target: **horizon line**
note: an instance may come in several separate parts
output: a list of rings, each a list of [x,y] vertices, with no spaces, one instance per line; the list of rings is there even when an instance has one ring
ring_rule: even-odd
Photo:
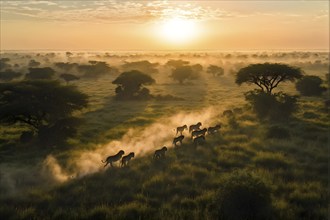
[[[153,50],[133,49],[124,49],[120,50],[106,49],[0,49],[0,53],[4,52],[13,51],[19,51],[23,52],[27,51],[49,51],[64,52],[68,52],[72,51],[77,52],[244,52],[265,51],[279,51],[277,52],[286,51],[316,51],[329,52],[330,48],[326,49],[322,48],[323,49],[319,48],[311,49],[307,48],[279,49],[270,48],[268,49],[176,49]]]

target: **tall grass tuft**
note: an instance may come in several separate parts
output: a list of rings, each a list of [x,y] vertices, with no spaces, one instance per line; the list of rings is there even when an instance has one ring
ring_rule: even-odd
[[[290,168],[290,163],[289,163],[287,158],[280,153],[259,152],[258,152],[256,156],[253,159],[254,162],[256,166],[264,168],[271,170],[278,169],[286,169]]]

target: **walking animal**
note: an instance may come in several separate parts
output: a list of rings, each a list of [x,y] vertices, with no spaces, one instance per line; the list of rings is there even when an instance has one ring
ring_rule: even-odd
[[[167,147],[165,146],[162,147],[162,148],[155,151],[154,154],[153,158],[156,159],[165,158],[165,152],[167,151]]]
[[[205,137],[206,136],[202,135],[200,136],[199,136],[193,139],[194,146],[196,147],[204,142],[205,142]]]
[[[180,142],[180,145],[182,145],[182,142],[184,138],[184,135],[180,135],[180,136],[174,138],[172,143],[173,143],[174,146],[178,146],[175,144],[178,142]]]
[[[205,128],[201,130],[196,130],[191,133],[191,139],[193,139],[194,138],[202,135],[205,136],[205,134],[207,131],[207,129]]]
[[[188,129],[187,126],[188,125],[184,125],[180,127],[177,127],[176,130],[176,136],[180,131],[180,135],[182,135],[182,132],[187,129]]]
[[[189,133],[195,130],[200,130],[200,126],[203,124],[200,122],[196,123],[198,124],[190,125],[189,128]]]
[[[105,163],[104,167],[105,167],[109,164],[110,164],[112,168],[113,166],[113,164],[112,163],[120,160],[123,154],[124,156],[125,152],[122,150],[120,150],[117,154],[113,155],[107,157],[105,161],[101,160],[103,164],[104,163]]]
[[[217,132],[219,132],[219,130],[221,127],[220,123],[219,125],[218,123],[217,125],[213,127],[209,127],[207,131],[208,134],[213,134]]]
[[[122,157],[121,162],[121,167],[127,166],[129,161],[133,158],[134,158],[135,155],[134,152],[132,152],[127,155]]]

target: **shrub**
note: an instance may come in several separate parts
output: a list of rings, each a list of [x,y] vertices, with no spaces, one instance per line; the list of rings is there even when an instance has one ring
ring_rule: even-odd
[[[326,90],[325,88],[321,86],[322,82],[322,80],[320,77],[316,76],[305,76],[299,80],[296,84],[296,88],[302,96],[318,96],[322,94],[322,92]]]
[[[278,121],[279,120],[286,120],[296,111],[297,107],[297,100],[295,96],[291,96],[281,92],[273,94],[262,92],[256,90],[246,93],[245,96],[246,100],[252,105],[253,110],[260,119],[264,119],[268,118],[269,119]]]
[[[255,91],[251,91],[245,94],[246,101],[247,100],[252,106],[254,111],[260,119],[261,118],[266,118],[269,113],[271,106],[273,106],[276,102],[276,97],[273,95],[267,93]]]
[[[216,197],[211,207],[211,212],[214,218],[226,220],[226,219],[235,220],[239,220],[243,219],[248,220],[256,220],[261,219],[263,220],[272,218],[272,209],[271,204],[270,189],[266,185],[260,178],[250,174],[241,171],[239,172],[235,172],[229,175],[223,182],[215,197]]]
[[[276,102],[274,104],[274,108],[271,109],[270,114],[270,119],[280,120],[286,120],[291,117],[291,116],[297,109],[297,100],[296,96],[291,96],[287,94],[281,92],[279,93],[274,94],[276,98]]]

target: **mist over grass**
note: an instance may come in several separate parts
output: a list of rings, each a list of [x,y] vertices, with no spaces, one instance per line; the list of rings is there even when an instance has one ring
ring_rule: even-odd
[[[0,126],[0,217],[4,219],[56,219],[60,218],[93,219],[97,218],[122,219],[214,219],[214,202],[233,197],[236,189],[250,191],[245,184],[237,184],[228,196],[222,189],[236,179],[232,177],[237,172],[246,183],[256,184],[251,188],[262,187],[267,202],[264,214],[274,219],[327,219],[328,193],[328,144],[329,114],[324,102],[328,97],[328,91],[317,97],[298,97],[298,109],[291,119],[283,122],[260,121],[244,99],[244,94],[254,86],[236,86],[235,81],[235,71],[249,63],[268,62],[280,62],[298,66],[308,75],[317,75],[324,81],[329,62],[327,53],[319,52],[209,52],[163,53],[131,52],[121,53],[99,52],[75,52],[69,57],[62,52],[9,53],[1,52],[1,58],[10,58],[6,62],[11,70],[25,74],[32,59],[40,63],[40,67],[52,67],[56,72],[54,78],[64,83],[59,77],[63,72],[54,66],[55,61],[87,65],[90,60],[105,62],[119,71],[106,73],[97,78],[83,78],[68,83],[89,95],[89,107],[74,114],[84,120],[76,136],[68,140],[67,146],[50,147],[19,143],[20,133],[29,129],[23,126]],[[145,60],[158,64],[156,73],[150,73],[157,83],[147,87],[153,95],[171,95],[182,98],[178,100],[152,100],[122,102],[114,100],[116,86],[111,83],[125,69],[121,66],[128,62],[138,62]],[[207,135],[205,144],[195,147],[186,130],[182,146],[173,147],[172,141],[175,136],[175,128],[184,124],[188,126],[202,121],[202,128],[222,124],[219,134]],[[181,85],[170,78],[171,70],[164,64],[171,59],[189,61],[189,65],[202,64],[201,78],[187,81]],[[111,167],[104,168],[102,162],[107,156],[115,154],[120,150],[125,150],[125,155],[136,152],[128,167],[121,168],[118,161]],[[210,64],[224,67],[225,76],[214,76],[206,72]],[[153,152],[165,145],[168,149],[165,160],[152,160]],[[285,83],[276,88],[292,95],[298,95],[293,83]],[[223,116],[224,110],[233,110],[233,117]],[[253,197],[248,193],[246,199],[256,200],[262,197]],[[76,68],[70,74],[80,75]],[[24,80],[23,75],[12,80]],[[229,211],[226,215],[233,216]]]

